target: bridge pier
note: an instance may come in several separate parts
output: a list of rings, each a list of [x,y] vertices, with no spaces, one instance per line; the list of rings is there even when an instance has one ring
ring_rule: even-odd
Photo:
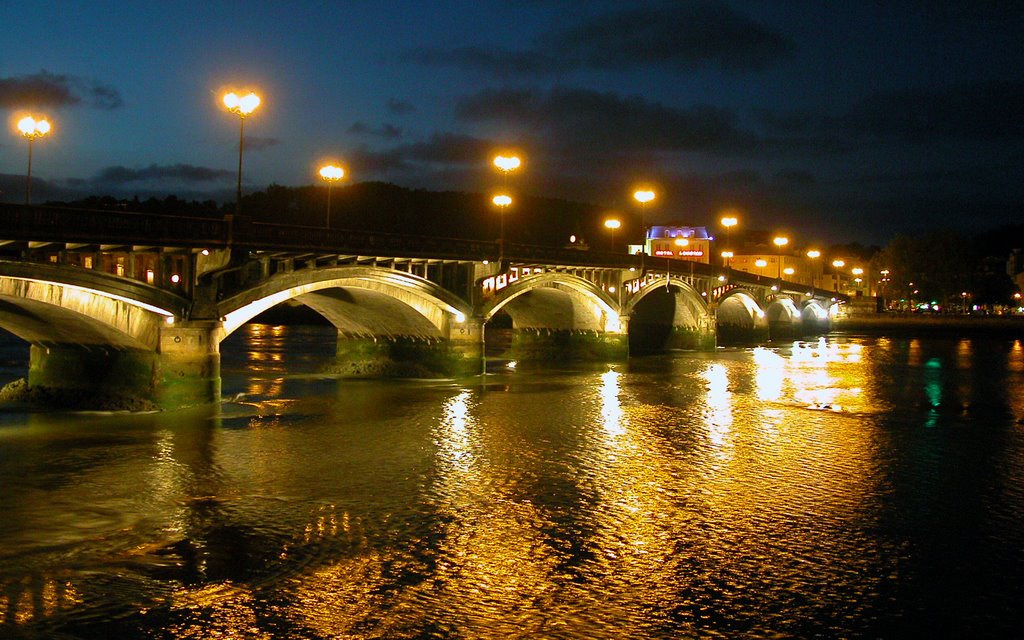
[[[158,350],[159,378],[156,382],[154,398],[161,407],[171,408],[219,402],[221,395],[220,360],[219,345],[223,332],[223,324],[218,321],[181,321],[161,327]]]
[[[139,399],[148,400],[153,397],[154,384],[159,366],[157,355],[152,351],[137,349],[124,349],[102,345],[57,344],[40,345],[32,344],[30,348],[28,383],[29,388],[43,388],[52,398],[48,401],[57,406],[120,408],[135,408]]]
[[[413,335],[381,335],[377,336],[355,335],[339,331],[338,336],[335,363],[329,370],[342,375],[356,377],[456,377],[481,374],[484,368],[484,348],[482,322],[468,319],[461,323],[450,325],[448,338]]]

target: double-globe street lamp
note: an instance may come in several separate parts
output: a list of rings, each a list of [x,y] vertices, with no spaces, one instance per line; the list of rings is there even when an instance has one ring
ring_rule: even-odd
[[[733,250],[731,246],[730,233],[732,227],[738,225],[738,218],[730,215],[722,218],[720,222],[722,226],[726,228],[726,250],[722,252],[722,256],[725,260],[724,265],[728,270],[729,264],[729,259],[733,257]],[[729,255],[725,256],[727,252]]]
[[[643,189],[634,191],[633,198],[640,203],[641,213],[641,224],[642,240],[641,257],[647,255],[647,235],[645,219],[645,207],[647,203],[655,199],[655,192],[648,189]]]
[[[615,231],[621,227],[621,221],[616,218],[606,218],[603,224],[609,231],[610,240],[609,241],[609,250],[614,252],[614,241]]]
[[[37,119],[31,116],[25,116],[18,121],[17,127],[22,136],[28,139],[28,163],[26,184],[25,203],[26,205],[30,204],[32,163],[33,147],[35,139],[47,135],[51,130],[51,126],[48,120],[44,118]]]
[[[504,268],[505,222],[504,224],[505,213],[507,209],[512,203],[512,198],[508,194],[502,193],[492,197],[492,203],[499,208],[500,227],[499,244],[499,270]]]
[[[253,113],[261,103],[261,99],[252,91],[241,97],[233,91],[223,95],[223,103],[228,111],[239,116],[240,127],[238,172],[235,214],[240,215],[240,206],[242,183],[242,167],[244,147],[244,125],[245,117]]]
[[[781,280],[782,272],[782,248],[788,244],[789,240],[787,237],[782,236],[778,236],[773,239],[773,242],[776,246],[778,250],[778,255],[777,278]]]
[[[326,229],[330,229],[331,223],[330,213],[331,201],[331,191],[333,184],[341,180],[345,176],[345,172],[343,168],[330,164],[320,168],[319,172],[320,178],[327,183],[326,225]]]

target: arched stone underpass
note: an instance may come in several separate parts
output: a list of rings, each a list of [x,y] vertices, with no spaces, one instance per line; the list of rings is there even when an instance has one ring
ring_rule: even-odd
[[[719,300],[716,310],[717,340],[719,345],[736,345],[757,344],[767,341],[769,337],[769,327],[765,312],[760,307],[751,294],[741,289],[735,289]]]
[[[369,267],[339,267],[276,276],[250,291],[223,302],[225,336],[267,308],[292,299],[312,309],[331,323],[337,330],[334,362],[328,369],[334,373],[355,377],[398,376],[432,377],[479,373],[482,367],[482,349],[479,323],[473,321],[463,301],[428,280],[402,272]]]
[[[821,335],[826,333],[830,330],[831,326],[829,311],[817,300],[809,300],[803,307],[801,311],[802,324],[805,335]]]
[[[498,357],[520,361],[582,360],[615,360],[627,357],[627,346],[613,302],[605,292],[587,280],[566,274],[554,273],[524,278],[501,292],[485,304],[480,314],[485,321],[501,323],[506,315],[511,321],[511,338],[505,351]],[[507,328],[498,330],[507,336]]]
[[[803,334],[802,315],[793,300],[787,297],[778,297],[767,304],[766,315],[769,327],[769,338],[775,342],[793,341],[800,338]]]
[[[640,291],[630,307],[629,336],[630,355],[640,355],[658,353],[676,349],[703,349],[714,348],[715,334],[706,303],[698,293],[686,285],[674,283],[667,287],[661,283],[656,283]]]
[[[110,275],[56,265],[0,262],[0,327],[25,341],[28,346],[28,374],[24,398],[64,406],[86,408],[123,408],[163,400],[163,378],[173,373],[173,367],[163,367],[162,347],[168,319],[173,319],[186,305],[185,300],[172,293]]]

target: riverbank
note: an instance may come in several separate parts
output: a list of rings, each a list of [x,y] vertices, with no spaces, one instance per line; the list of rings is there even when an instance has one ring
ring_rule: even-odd
[[[1024,338],[1024,316],[979,316],[967,315],[871,313],[864,313],[838,318],[833,321],[832,330],[836,332],[899,335],[925,334],[930,335],[992,335]]]

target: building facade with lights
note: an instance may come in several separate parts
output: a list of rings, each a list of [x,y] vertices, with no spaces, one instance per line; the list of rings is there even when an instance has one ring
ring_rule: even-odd
[[[711,243],[714,239],[708,236],[706,227],[698,226],[688,226],[677,224],[666,224],[664,225],[653,225],[645,230],[645,245],[646,253],[651,256],[706,263],[710,263]],[[631,245],[630,252],[637,253],[642,248],[638,245]]]

